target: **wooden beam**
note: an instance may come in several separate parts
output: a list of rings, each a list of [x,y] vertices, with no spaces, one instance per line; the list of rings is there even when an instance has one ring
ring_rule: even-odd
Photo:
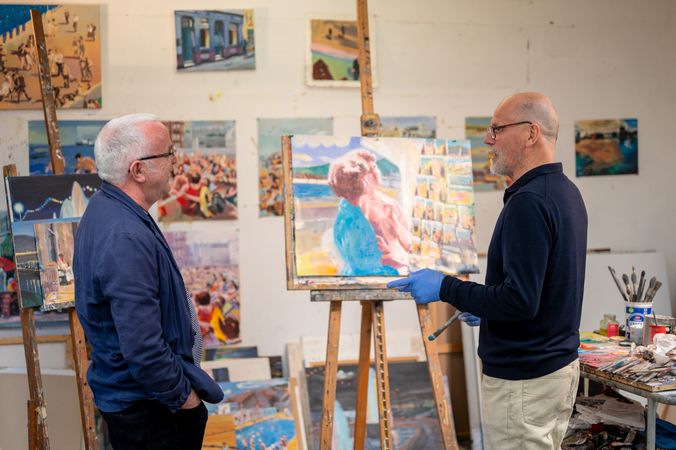
[[[376,381],[376,389],[378,400],[378,407],[380,427],[381,450],[389,450],[393,448],[392,437],[392,430],[394,426],[391,408],[388,364],[386,356],[386,342],[384,312],[384,306],[382,302],[373,302],[372,311],[372,315],[374,339]]]
[[[325,371],[324,388],[322,411],[322,420],[320,434],[320,450],[332,450],[332,444],[335,400],[336,395],[337,375],[337,365],[339,345],[341,314],[342,304],[339,300],[330,303],[330,309],[328,333],[327,351]]]
[[[51,343],[56,343],[67,342],[71,339],[69,335],[48,335],[46,336],[36,336],[35,340],[38,344]],[[9,337],[5,338],[0,338],[0,345],[22,345],[24,341],[22,337]]]
[[[362,312],[361,317],[359,357],[357,388],[356,393],[357,397],[356,402],[356,413],[354,433],[354,450],[363,450],[365,446],[368,396],[368,386],[370,367],[370,351],[372,327],[372,302],[361,301]]]

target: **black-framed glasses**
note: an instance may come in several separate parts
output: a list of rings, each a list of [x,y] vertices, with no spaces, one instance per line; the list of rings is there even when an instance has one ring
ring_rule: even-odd
[[[499,125],[495,126],[495,125],[488,126],[487,131],[491,139],[496,139],[497,133],[505,128],[512,126],[524,124],[527,124],[532,125],[532,121],[518,121],[520,122],[516,122],[503,125]]]
[[[158,158],[169,157],[175,155],[176,151],[176,149],[174,145],[170,145],[169,150],[168,152],[160,154],[141,157],[137,158],[133,161],[144,161]],[[128,170],[130,174],[131,166]]]

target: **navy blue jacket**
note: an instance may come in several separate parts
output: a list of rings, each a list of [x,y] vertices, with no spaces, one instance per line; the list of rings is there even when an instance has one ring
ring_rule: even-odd
[[[485,285],[462,281],[450,276],[444,278],[440,292],[441,299],[482,319],[478,353],[482,360],[484,374],[497,378],[512,380],[537,378],[558,370],[576,359],[579,342],[579,332],[584,284],[587,238],[587,215],[584,203],[578,189],[563,173],[560,162],[540,166],[526,173],[505,191],[503,208],[496,224],[488,252]]]
[[[216,404],[223,399],[223,391],[205,372],[193,364],[192,349],[194,338],[183,280],[169,247],[159,229],[149,214],[121,190],[104,181],[101,190],[93,195],[77,229],[74,254],[75,302],[77,312],[92,350],[88,378],[97,405],[103,412],[118,412],[139,400],[156,399],[173,411],[179,410],[193,387],[202,400]]]

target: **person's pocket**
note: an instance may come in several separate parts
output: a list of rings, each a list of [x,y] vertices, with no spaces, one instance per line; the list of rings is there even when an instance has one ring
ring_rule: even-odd
[[[522,396],[522,404],[524,420],[528,425],[544,426],[556,420],[561,412],[567,408],[567,403],[571,381],[572,372],[571,367],[567,366],[551,374],[535,379],[523,381]]]

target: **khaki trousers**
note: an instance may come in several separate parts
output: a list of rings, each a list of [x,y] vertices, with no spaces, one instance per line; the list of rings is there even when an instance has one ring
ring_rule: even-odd
[[[568,365],[546,376],[527,380],[505,380],[483,375],[481,386],[481,409],[484,446],[484,450],[501,450],[560,449],[574,405],[579,381],[579,361],[575,360]]]

